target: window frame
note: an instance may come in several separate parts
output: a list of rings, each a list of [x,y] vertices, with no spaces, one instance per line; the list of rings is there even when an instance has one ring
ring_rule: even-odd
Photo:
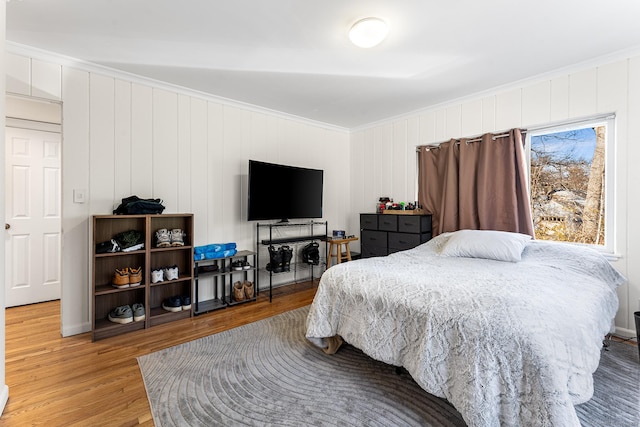
[[[533,128],[527,128],[525,142],[525,156],[527,176],[527,192],[531,201],[531,139],[535,136],[600,126],[605,126],[606,139],[605,144],[605,199],[604,205],[605,211],[604,236],[605,240],[603,245],[572,242],[565,242],[553,240],[554,242],[586,246],[591,247],[609,256],[615,256],[616,238],[616,223],[615,186],[616,173],[615,169],[616,123],[614,113],[604,115],[574,120]]]

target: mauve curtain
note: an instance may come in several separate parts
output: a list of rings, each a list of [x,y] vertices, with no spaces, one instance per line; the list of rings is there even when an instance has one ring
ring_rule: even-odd
[[[438,147],[420,147],[419,156],[419,200],[426,211],[432,214],[432,228],[434,236],[442,233],[464,229],[495,230],[517,232],[534,236],[529,199],[527,189],[523,143],[525,138],[519,129],[511,129],[507,136],[488,134],[483,135],[480,141],[468,142],[470,139],[451,140],[442,144]]]

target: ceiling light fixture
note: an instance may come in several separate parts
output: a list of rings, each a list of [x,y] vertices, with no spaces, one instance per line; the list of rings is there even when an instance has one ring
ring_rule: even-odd
[[[384,21],[378,18],[369,17],[358,21],[350,28],[349,37],[352,43],[361,48],[371,48],[381,43],[386,37],[388,33],[388,26]]]

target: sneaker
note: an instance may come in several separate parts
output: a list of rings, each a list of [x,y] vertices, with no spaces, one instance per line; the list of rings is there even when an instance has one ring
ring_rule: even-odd
[[[120,251],[121,251],[121,249],[115,239],[111,239],[110,242],[110,248],[106,251],[110,253],[114,253]]]
[[[109,321],[122,324],[125,324],[133,322],[133,313],[131,307],[127,305],[117,307],[109,313],[108,318]]]
[[[170,238],[171,246],[184,246],[184,234],[182,230],[180,229],[172,229],[170,233]]]
[[[189,296],[180,296],[181,301],[182,305],[182,310],[190,310],[191,308],[191,300]]]
[[[132,305],[133,319],[135,321],[141,321],[145,319],[145,310],[143,305],[139,303],[135,303]]]
[[[132,248],[140,245],[144,246],[144,236],[142,232],[137,230],[130,230],[119,233],[113,237],[117,243],[122,251],[127,251],[138,250]]]
[[[115,239],[111,239],[110,241],[107,241],[96,244],[95,254],[111,253],[114,253],[120,251],[120,248]]]
[[[115,269],[114,276],[113,275],[112,285],[116,288],[122,289],[130,287],[129,274],[129,269],[125,267],[124,269]]]
[[[238,281],[234,283],[233,288],[233,293],[235,301],[241,301],[245,300],[245,295],[243,282]]]
[[[164,276],[163,269],[159,268],[158,268],[151,271],[151,283],[156,283],[164,281]]]
[[[166,267],[163,269],[164,277],[165,280],[175,280],[179,278],[179,271],[177,265],[175,265],[171,267]]]
[[[162,308],[168,311],[174,312],[181,311],[182,309],[182,302],[180,297],[176,296],[172,296],[163,301]]]
[[[131,287],[134,287],[140,285],[142,281],[142,276],[141,267],[135,268],[131,267],[130,269],[129,267],[129,283]]]
[[[244,281],[243,288],[246,299],[250,299],[254,297],[255,293],[255,290],[253,282],[248,281]]]
[[[155,235],[156,237],[156,247],[170,247],[171,245],[171,241],[170,236],[167,230],[163,228],[156,231]]]
[[[234,261],[231,265],[232,270],[248,270],[252,267],[251,266],[248,261],[244,260],[237,260],[239,261]]]

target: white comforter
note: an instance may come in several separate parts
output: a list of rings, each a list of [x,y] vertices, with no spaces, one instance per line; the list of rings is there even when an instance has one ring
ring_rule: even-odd
[[[442,257],[437,254],[449,235],[444,234],[414,249],[384,257],[364,259],[334,266],[324,273],[307,319],[307,337],[318,346],[324,346],[323,338],[338,335],[373,358],[393,365],[405,367],[418,384],[428,392],[446,399],[458,409],[469,426],[580,426],[574,406],[590,399],[593,393],[592,374],[598,366],[603,337],[609,332],[618,304],[615,288],[625,281],[596,250],[571,245],[533,241],[527,244],[521,262],[515,263],[479,259]]]

